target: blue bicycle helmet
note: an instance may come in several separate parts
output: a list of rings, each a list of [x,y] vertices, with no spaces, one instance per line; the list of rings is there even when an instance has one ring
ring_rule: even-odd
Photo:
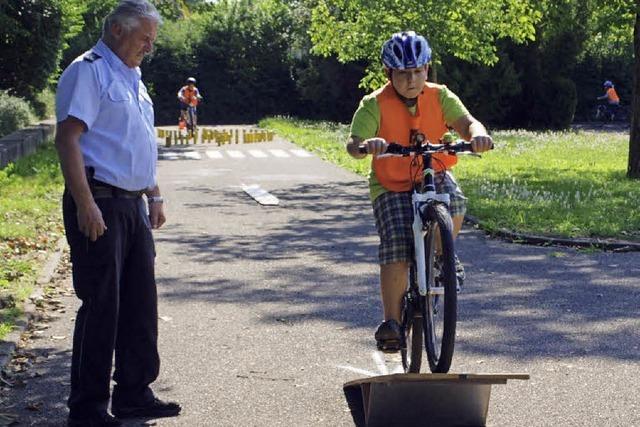
[[[613,83],[610,81],[608,80],[603,83],[603,86],[608,88],[613,87]]]
[[[417,34],[413,31],[402,32],[394,33],[391,38],[384,43],[381,54],[382,61],[385,66],[390,69],[398,69],[400,70],[419,67],[428,63],[431,58],[431,49],[426,39],[422,36]]]

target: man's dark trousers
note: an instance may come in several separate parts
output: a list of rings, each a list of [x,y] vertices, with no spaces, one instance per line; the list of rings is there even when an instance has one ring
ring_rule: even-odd
[[[154,273],[155,250],[149,221],[142,198],[111,197],[97,198],[96,203],[102,212],[107,231],[93,243],[78,230],[76,204],[66,190],[63,199],[63,212],[66,234],[71,250],[74,290],[83,303],[77,314],[74,333],[71,375],[71,391],[68,402],[71,417],[79,418],[104,413],[108,408],[113,354],[115,349],[114,401],[143,403],[152,400],[153,396],[149,386],[158,376],[160,363],[157,348],[157,294]]]

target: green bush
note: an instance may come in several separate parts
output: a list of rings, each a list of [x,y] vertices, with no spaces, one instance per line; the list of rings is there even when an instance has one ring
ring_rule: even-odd
[[[7,135],[19,129],[28,125],[33,122],[34,116],[27,102],[23,99],[11,96],[4,91],[0,91],[0,137]]]
[[[42,120],[50,118],[55,116],[55,94],[53,90],[49,88],[47,88],[35,96],[35,99],[30,102],[33,111],[37,118]]]

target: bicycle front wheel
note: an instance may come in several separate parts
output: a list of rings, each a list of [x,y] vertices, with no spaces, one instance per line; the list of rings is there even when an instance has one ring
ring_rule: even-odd
[[[428,207],[427,216],[427,232],[424,239],[425,249],[427,284],[427,296],[422,298],[421,307],[424,323],[425,344],[430,370],[435,373],[445,373],[449,370],[453,356],[457,315],[457,298],[455,264],[455,255],[453,237],[453,224],[446,205],[442,204],[434,204]]]
[[[402,322],[403,344],[401,348],[401,354],[402,362],[405,373],[419,373],[422,361],[423,337],[423,320],[419,306],[419,295],[413,286],[405,295],[403,302],[403,317]],[[415,277],[412,269],[411,276]]]

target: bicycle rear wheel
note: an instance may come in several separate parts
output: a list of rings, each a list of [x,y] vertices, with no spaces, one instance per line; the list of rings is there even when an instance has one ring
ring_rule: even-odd
[[[447,207],[443,204],[434,204],[428,207],[427,216],[428,222],[425,240],[425,248],[427,283],[427,295],[422,302],[421,306],[424,323],[425,344],[430,370],[435,373],[445,373],[449,370],[453,356],[457,315],[457,300],[454,245],[452,232],[453,226]],[[438,264],[436,260],[436,243],[439,239],[441,248]]]
[[[411,287],[407,292],[403,300],[403,312],[402,327],[403,341],[401,349],[401,354],[402,362],[405,373],[419,373],[422,361],[423,341],[423,320],[421,311],[419,305],[420,301],[420,297],[415,288]],[[414,268],[412,268],[411,277],[415,277]],[[411,283],[416,283],[413,279]]]

